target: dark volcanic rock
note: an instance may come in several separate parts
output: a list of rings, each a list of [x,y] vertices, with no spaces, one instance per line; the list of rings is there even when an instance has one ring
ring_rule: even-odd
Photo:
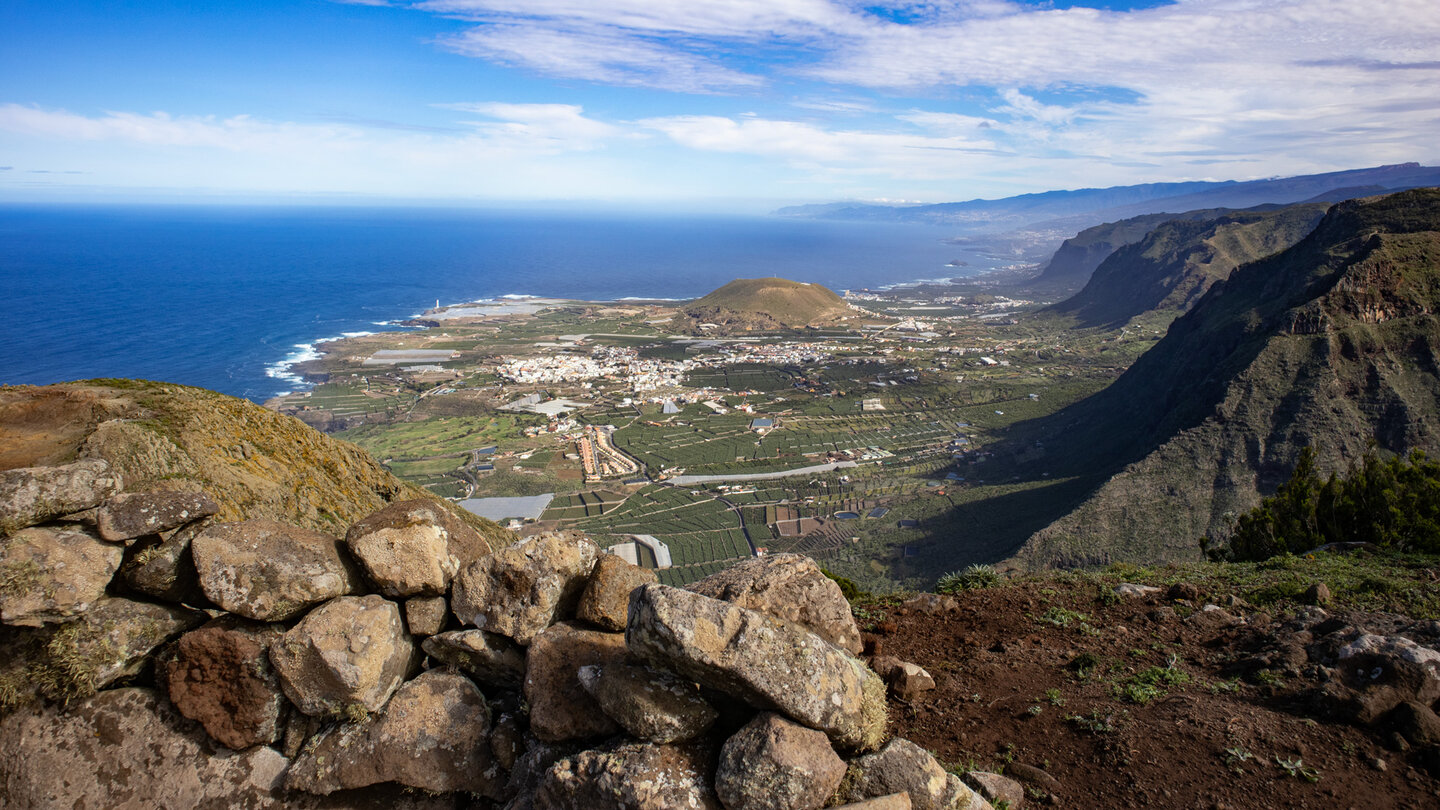
[[[834,751],[823,733],[801,726],[773,713],[762,713],[728,739],[722,748],[715,783],[716,792],[728,810],[818,810],[835,791],[846,772],[846,765]]]
[[[530,706],[530,728],[535,737],[548,742],[605,736],[618,732],[620,728],[581,685],[578,673],[583,666],[607,667],[621,663],[626,653],[625,638],[622,634],[591,630],[572,623],[554,624],[536,637],[527,652],[524,694]]]
[[[583,666],[578,673],[580,682],[608,716],[615,720],[631,735],[650,742],[669,743],[691,739],[703,733],[717,720],[718,713],[700,694],[697,685],[668,673],[644,667],[620,663],[614,663],[603,666]]]
[[[424,639],[422,646],[425,653],[442,662],[456,667],[484,685],[508,689],[518,689],[524,681],[526,662],[525,650],[506,637],[475,630],[449,631]]]
[[[322,737],[293,763],[285,780],[288,788],[319,794],[389,782],[433,792],[465,791],[499,799],[505,776],[494,762],[486,739],[490,729],[489,709],[480,691],[464,676],[431,670],[404,685],[391,700],[384,713],[359,723],[343,724]]]
[[[722,810],[709,784],[713,749],[695,744],[663,745],[633,743],[606,750],[585,751],[571,758],[558,761],[547,771],[534,798],[534,810],[579,810],[583,808],[613,808],[617,810]]]
[[[171,656],[157,663],[157,680],[163,681],[169,697],[181,714],[200,723],[215,740],[232,749],[241,750],[254,745],[276,742],[283,731],[282,720],[286,703],[278,678],[269,660],[268,647],[283,634],[283,627],[254,624],[226,616],[180,637]]]

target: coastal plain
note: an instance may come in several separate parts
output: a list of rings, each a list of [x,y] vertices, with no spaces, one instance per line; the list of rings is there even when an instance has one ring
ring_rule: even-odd
[[[539,299],[471,303],[428,311],[401,330],[323,343],[322,357],[296,368],[314,387],[271,400],[266,405],[367,449],[399,477],[523,531],[582,529],[604,546],[659,541],[672,564],[658,572],[662,582],[684,585],[753,555],[793,551],[812,555],[828,568],[874,588],[926,587],[947,570],[1009,557],[1043,514],[1023,505],[1030,500],[1050,502],[1072,483],[1042,473],[1017,477],[1011,453],[998,460],[988,450],[1017,424],[1045,416],[1106,386],[1161,335],[1164,322],[1140,320],[1122,329],[1082,329],[1032,314],[1047,302],[995,278],[834,295],[818,286],[769,279],[758,300],[731,285],[692,304],[668,301],[595,302]],[[765,300],[780,301],[781,317],[755,316]]]

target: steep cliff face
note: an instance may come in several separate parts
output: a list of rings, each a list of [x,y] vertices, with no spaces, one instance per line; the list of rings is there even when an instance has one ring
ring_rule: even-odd
[[[1314,446],[1321,469],[1342,469],[1373,444],[1390,451],[1440,448],[1440,323],[1434,314],[1440,302],[1440,190],[1428,189],[1336,205],[1308,237],[1282,254],[1244,266],[1208,292],[1191,312],[1175,321],[1166,337],[1107,390],[1056,415],[1050,424],[1057,456],[1079,459],[1069,473],[1110,475],[1077,509],[1030,537],[1016,557],[1029,567],[1198,557],[1198,537],[1226,530],[1237,512],[1250,508],[1288,476],[1302,446]]]
[[[221,508],[217,520],[268,518],[319,531],[337,532],[393,501],[419,498],[444,502],[394,477],[360,447],[327,437],[289,416],[281,415],[247,401],[191,387],[131,380],[96,380],[40,387],[20,386],[0,388],[0,469],[62,463],[83,458],[105,459],[126,490],[204,490],[212,493]],[[514,539],[494,523],[446,506],[489,538],[505,544]]]
[[[1156,227],[1183,215],[1160,213],[1140,216],[1093,226],[1064,241],[1040,272],[1028,285],[1034,287],[1064,287],[1072,290],[1086,284],[1099,266],[1117,250],[1141,240]]]
[[[1329,207],[1322,204],[1305,204],[1264,211],[1229,212],[1174,219],[1160,224],[1135,242],[1118,248],[1099,263],[1083,289],[1071,298],[1045,310],[1050,313],[1073,318],[1082,327],[1104,326],[1117,327],[1140,315],[1153,312],[1174,318],[1194,305],[1213,284],[1228,277],[1240,265],[1289,248],[1313,230]]]

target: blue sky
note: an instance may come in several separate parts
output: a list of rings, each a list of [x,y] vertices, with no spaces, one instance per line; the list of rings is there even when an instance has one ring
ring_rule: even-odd
[[[1440,158],[1440,7],[1432,0],[1181,0],[1177,2],[1010,2],[1006,0],[235,0],[191,1],[10,0],[0,6],[0,200],[81,200],[546,202],[759,208],[778,202],[840,199],[946,201],[1069,188],[1190,179],[1247,179]]]

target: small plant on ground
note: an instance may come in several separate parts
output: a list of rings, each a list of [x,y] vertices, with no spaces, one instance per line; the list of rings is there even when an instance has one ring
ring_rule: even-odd
[[[1046,700],[1052,705],[1058,707],[1063,707],[1066,703],[1065,699],[1061,696],[1060,690],[1056,688],[1046,689],[1045,696]]]
[[[1318,769],[1305,766],[1302,759],[1298,757],[1292,760],[1283,759],[1277,755],[1274,758],[1277,765],[1291,777],[1300,778],[1312,783],[1320,781],[1320,774]]]
[[[1039,704],[1035,704],[1028,707],[1027,712],[1030,716],[1037,716],[1043,713],[1043,706]]]
[[[982,564],[972,564],[961,571],[944,574],[938,580],[935,587],[935,592],[942,594],[955,594],[965,590],[992,587],[1000,582],[1000,576],[993,566]]]
[[[1118,724],[1113,714],[1104,714],[1097,709],[1093,709],[1088,716],[1075,714],[1067,716],[1065,720],[1079,729],[1096,735],[1113,733],[1117,730]]]
[[[1037,620],[1060,628],[1066,628],[1076,623],[1085,623],[1089,621],[1089,615],[1057,606],[1052,606],[1045,611]]]
[[[1237,746],[1225,748],[1225,764],[1238,775],[1243,775],[1245,771],[1242,764],[1253,758],[1253,755],[1241,746]]]

